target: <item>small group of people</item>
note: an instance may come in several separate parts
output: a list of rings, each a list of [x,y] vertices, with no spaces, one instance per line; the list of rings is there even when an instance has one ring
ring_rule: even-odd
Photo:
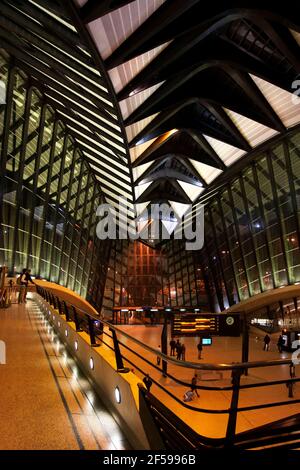
[[[177,359],[185,360],[186,346],[180,342],[178,338],[176,342],[174,338],[172,338],[169,344],[170,346],[170,355],[172,356],[176,356]],[[201,337],[197,345],[198,359],[202,359],[202,353],[203,347],[202,343],[202,339]]]
[[[177,359],[185,361],[185,357],[186,349],[185,345],[182,343],[181,344],[178,338],[176,342],[174,338],[172,338],[170,342],[170,355],[172,356],[176,356]]]
[[[17,279],[17,283],[20,287],[18,302],[20,304],[25,303],[27,298],[28,286],[29,282],[33,284],[35,284],[34,283],[31,277],[31,270],[27,268],[23,268],[22,272],[18,278]]]
[[[270,348],[271,338],[268,334],[266,334],[263,340],[264,344],[263,349],[265,351],[269,351]],[[283,347],[285,344],[285,342],[282,335],[280,334],[278,338],[277,345],[277,346],[279,353],[282,353]]]

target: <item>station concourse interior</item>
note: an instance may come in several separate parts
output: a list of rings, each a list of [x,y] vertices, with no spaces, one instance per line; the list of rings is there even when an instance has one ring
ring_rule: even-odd
[[[0,450],[176,450],[300,448],[300,249],[300,6],[290,1],[270,6],[268,2],[213,2],[165,0],[0,0],[0,384]]]

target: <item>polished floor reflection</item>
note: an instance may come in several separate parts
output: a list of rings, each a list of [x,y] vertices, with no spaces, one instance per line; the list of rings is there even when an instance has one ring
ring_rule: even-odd
[[[0,339],[5,341],[7,350],[7,365],[0,365],[0,401],[1,405],[0,422],[0,450],[13,449],[66,449],[121,450],[130,448],[129,443],[118,425],[94,391],[90,383],[78,368],[75,362],[68,354],[64,346],[59,340],[54,331],[44,319],[37,304],[31,300],[24,305],[14,305],[7,309],[0,310]]]

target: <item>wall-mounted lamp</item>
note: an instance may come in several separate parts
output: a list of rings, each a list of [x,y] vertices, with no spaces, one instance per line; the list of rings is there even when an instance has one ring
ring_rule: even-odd
[[[120,404],[121,402],[121,395],[120,390],[118,386],[116,386],[115,389],[115,398],[117,403]]]

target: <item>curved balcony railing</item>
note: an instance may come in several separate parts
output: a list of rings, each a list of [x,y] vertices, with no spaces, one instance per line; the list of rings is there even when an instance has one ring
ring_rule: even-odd
[[[202,363],[178,360],[165,354],[133,337],[117,326],[113,325],[99,316],[88,312],[64,300],[44,287],[37,286],[37,293],[41,296],[61,314],[65,316],[67,322],[73,321],[77,331],[86,331],[90,338],[90,347],[97,347],[103,345],[114,351],[118,372],[125,373],[131,370],[123,364],[132,365],[134,369],[145,375],[149,372],[149,367],[154,368],[177,383],[189,388],[191,384],[168,372],[166,364],[173,365],[186,369],[214,371],[231,371],[231,385],[211,385],[197,384],[197,389],[215,392],[232,391],[232,396],[229,408],[212,409],[194,406],[181,400],[169,389],[153,378],[154,383],[181,406],[198,413],[217,414],[228,414],[228,420],[225,442],[233,442],[237,439],[236,426],[238,413],[249,411],[272,408],[300,403],[300,399],[293,399],[293,387],[300,379],[295,377],[283,380],[272,380],[241,384],[240,379],[246,370],[280,366],[285,366],[289,367],[293,364],[291,359],[283,359],[264,361],[257,361],[234,363],[222,363],[216,364]],[[275,386],[273,385],[282,385],[287,387],[287,400],[275,401],[271,403],[264,403],[246,406],[239,406],[239,394],[241,390]],[[160,357],[162,366],[159,366],[144,356],[127,344],[126,339],[143,350],[153,354],[155,358]],[[221,439],[216,439],[199,436],[205,443],[220,445]],[[136,361],[126,355],[126,350],[135,357]],[[144,367],[140,367],[140,362],[145,363]],[[123,352],[119,351],[121,345]]]

